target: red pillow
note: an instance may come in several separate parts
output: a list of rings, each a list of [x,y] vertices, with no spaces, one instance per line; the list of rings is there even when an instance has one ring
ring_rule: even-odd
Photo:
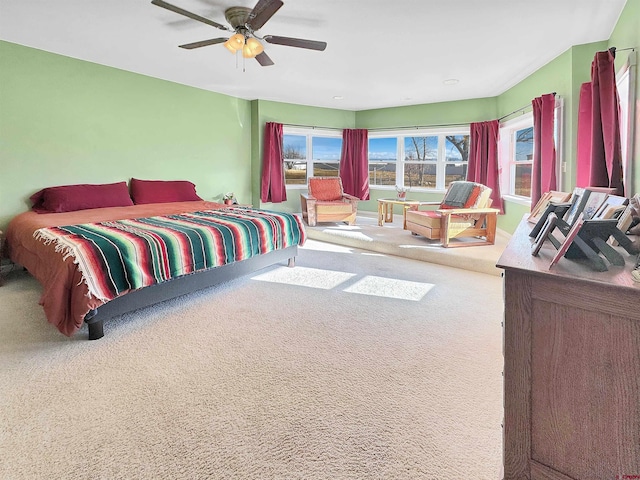
[[[141,180],[132,178],[130,183],[131,189],[131,196],[135,204],[163,203],[170,202],[195,201],[203,200],[196,194],[195,185],[188,181],[171,181],[149,180]]]
[[[97,208],[125,206],[133,206],[125,181],[109,184],[82,184],[50,187],[43,189],[30,197],[33,203],[32,210],[41,213],[58,213]]]

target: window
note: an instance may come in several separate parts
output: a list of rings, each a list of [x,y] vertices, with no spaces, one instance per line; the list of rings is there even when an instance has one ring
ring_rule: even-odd
[[[369,132],[369,175],[370,185],[396,185],[401,188],[436,189],[444,190],[453,180],[466,180],[469,148],[469,138],[468,129],[427,129],[417,130],[410,135],[400,130],[392,135],[373,132]]]
[[[636,77],[636,58],[635,51],[631,51],[627,60],[621,70],[616,73],[616,83],[620,101],[620,125],[623,177],[625,192],[627,196],[631,195],[633,182],[632,180],[635,172],[632,171],[633,159],[633,148],[635,105]]]
[[[531,198],[531,183],[533,167],[534,143],[533,120],[533,113],[529,112],[512,120],[508,120],[500,125],[499,155],[500,182],[501,192],[505,195],[511,196],[518,203],[529,203]],[[562,176],[564,165],[561,169],[562,137],[563,99],[556,95],[554,114],[554,139],[557,158],[556,165],[557,186],[562,186]]]
[[[284,127],[283,150],[285,181],[286,186],[297,185],[307,185],[308,176],[338,176],[342,145],[342,131],[319,132],[314,129],[290,128]]]
[[[291,135],[283,134],[283,154],[284,162],[285,184],[290,185],[300,184],[307,185],[306,174],[307,170],[306,137],[301,135]]]
[[[510,182],[513,190],[511,193],[518,196],[531,197],[531,180],[533,161],[533,126],[516,130],[513,134],[512,145],[513,151],[510,157],[512,160],[510,168]]]
[[[514,120],[506,122],[500,126],[500,149],[501,183],[501,188],[504,194],[527,199],[531,198],[531,180],[533,161],[533,113],[528,113]]]
[[[397,138],[391,137],[381,137],[379,138],[370,138],[368,147],[369,181],[370,185],[388,185],[392,186],[396,185],[396,167],[398,151],[398,143]]]

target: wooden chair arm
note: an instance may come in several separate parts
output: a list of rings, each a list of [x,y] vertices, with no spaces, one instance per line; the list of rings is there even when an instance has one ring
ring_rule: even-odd
[[[438,209],[437,212],[442,215],[456,215],[461,214],[459,215],[470,214],[482,214],[499,213],[500,209],[488,208],[459,208],[455,209]]]
[[[343,199],[346,199],[350,201],[360,201],[360,199],[354,196],[349,194],[343,193],[342,195]]]
[[[303,197],[307,200],[310,200],[315,201],[316,199],[311,194],[307,194],[301,193],[301,197]]]
[[[417,210],[420,210],[420,207],[425,206],[430,206],[428,207],[435,206],[439,206],[443,203],[439,201],[433,201],[429,202],[421,202],[417,205],[409,204],[405,205],[405,208]]]

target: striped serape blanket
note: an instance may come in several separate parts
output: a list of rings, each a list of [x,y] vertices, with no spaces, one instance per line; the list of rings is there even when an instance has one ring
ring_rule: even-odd
[[[301,220],[298,215],[263,210],[239,208],[230,208],[221,210],[208,210],[171,215],[42,228],[34,232],[35,238],[55,245],[55,250],[64,254],[64,258],[73,257],[88,287],[89,296],[105,301],[112,300],[124,292],[141,288],[184,275],[240,261],[278,249],[304,244],[306,234]]]

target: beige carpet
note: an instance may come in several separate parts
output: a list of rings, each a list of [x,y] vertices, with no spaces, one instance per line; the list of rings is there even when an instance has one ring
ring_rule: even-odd
[[[377,215],[369,212],[363,212],[358,215],[355,225],[351,226],[344,223],[325,223],[312,227],[307,227],[309,238],[321,241],[370,250],[382,253],[414,259],[494,275],[501,275],[502,270],[495,267],[511,236],[503,231],[497,230],[495,245],[490,245],[450,248],[443,248],[440,242],[413,235],[408,231],[403,229],[402,220],[402,214],[395,213],[392,223],[385,223],[383,227],[378,226]],[[461,239],[454,242],[462,242],[466,240]]]
[[[74,338],[65,338],[46,322],[37,303],[41,288],[24,272],[12,272],[0,295],[0,479],[455,479],[494,480],[499,478],[501,456],[502,386],[502,283],[498,277],[309,240],[300,253],[296,267],[275,266],[243,278],[122,317],[105,325],[105,338],[88,342],[84,329]]]

